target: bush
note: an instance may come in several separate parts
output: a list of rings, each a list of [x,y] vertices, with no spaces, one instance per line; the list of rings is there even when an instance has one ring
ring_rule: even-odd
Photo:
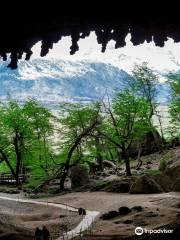
[[[160,171],[165,171],[167,166],[167,161],[165,159],[161,159],[160,161],[159,168]]]

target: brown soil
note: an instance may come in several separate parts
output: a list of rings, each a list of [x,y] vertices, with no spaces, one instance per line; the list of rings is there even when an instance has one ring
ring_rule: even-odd
[[[142,206],[142,211],[132,210],[132,212],[128,214],[123,216],[119,216],[110,220],[102,220],[98,217],[91,230],[96,238],[96,239],[100,239],[106,236],[105,240],[106,239],[110,239],[114,236],[119,237],[129,237],[134,235],[134,231],[137,226],[145,227],[151,229],[158,228],[162,226],[176,222],[180,215],[180,193],[176,193],[146,194],[121,194],[101,192],[80,192],[76,193],[70,193],[63,196],[55,197],[51,199],[52,202],[61,203],[66,203],[75,207],[81,207],[86,208],[90,210],[96,210],[101,212],[100,217],[104,213],[110,211],[116,210],[117,211],[119,207],[126,206],[130,208],[137,206]]]
[[[28,232],[32,237],[34,234],[35,228],[38,227],[42,228],[44,225],[48,228],[52,236],[58,236],[61,232],[69,230],[75,227],[81,221],[81,217],[75,212],[67,211],[69,210],[64,210],[59,208],[39,205],[27,203],[23,203],[5,200],[1,199],[0,204],[0,225],[4,225],[0,229],[0,239],[4,234],[8,234],[10,230],[6,230],[6,226],[11,226],[11,234],[19,233],[20,237],[24,232]]]

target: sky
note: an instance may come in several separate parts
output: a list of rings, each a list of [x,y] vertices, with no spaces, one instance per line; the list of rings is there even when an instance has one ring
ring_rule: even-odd
[[[122,48],[116,49],[114,47],[115,43],[114,41],[110,41],[107,46],[106,52],[104,53],[101,52],[101,46],[97,42],[95,33],[91,32],[90,36],[84,39],[80,39],[78,43],[79,45],[79,51],[72,55],[69,54],[71,43],[71,37],[63,37],[58,43],[53,45],[53,49],[49,51],[48,55],[43,58],[48,59],[60,59],[74,61],[79,61],[86,60],[96,62],[94,61],[99,61],[109,63],[122,69],[130,73],[135,63],[140,63],[144,61],[148,62],[150,67],[158,72],[165,73],[171,71],[176,71],[180,69],[180,43],[174,43],[173,39],[169,39],[165,42],[165,46],[163,48],[155,46],[154,42],[149,43],[145,42],[137,46],[133,46],[131,40],[131,36],[129,33],[126,37],[126,46]],[[33,54],[32,58],[37,58],[39,57],[41,42],[39,42],[32,48]]]

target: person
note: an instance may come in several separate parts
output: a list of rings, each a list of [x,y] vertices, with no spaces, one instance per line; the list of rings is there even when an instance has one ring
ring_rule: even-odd
[[[79,215],[86,215],[86,210],[83,208],[79,208],[78,211]]]
[[[42,230],[37,227],[35,231],[35,240],[42,240]]]
[[[50,240],[50,233],[48,229],[47,230],[46,226],[43,226],[42,233],[42,240]]]

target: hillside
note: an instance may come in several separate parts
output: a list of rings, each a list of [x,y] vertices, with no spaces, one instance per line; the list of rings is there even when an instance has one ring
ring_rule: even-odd
[[[126,72],[110,64],[100,62],[80,61],[75,62],[60,60],[54,60],[34,59],[28,62],[21,60],[19,63],[19,68],[15,70],[7,69],[6,65],[1,61],[0,68],[0,96],[1,100],[6,100],[9,98],[15,99],[21,102],[26,100],[29,98],[34,98],[44,103],[43,104],[54,108],[58,102],[65,101],[91,101],[101,99],[106,96],[112,97],[117,92],[128,86],[128,80],[131,76]],[[169,86],[165,83],[159,83],[157,88],[158,94],[158,102],[163,103],[168,102],[169,90]]]

